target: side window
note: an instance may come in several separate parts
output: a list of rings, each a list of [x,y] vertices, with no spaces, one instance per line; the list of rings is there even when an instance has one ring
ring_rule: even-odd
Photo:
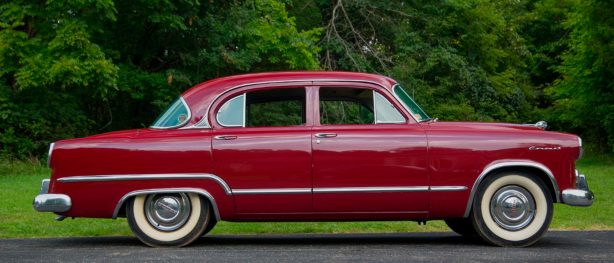
[[[245,114],[244,110],[245,102],[245,94],[242,94],[229,100],[218,110],[217,117],[218,123],[224,126],[229,127],[240,127],[244,126]]]
[[[153,123],[152,128],[170,128],[179,127],[183,125],[189,121],[190,115],[190,111],[184,99],[180,97],[180,98],[175,101],[163,114],[159,116],[157,120]]]
[[[287,126],[302,125],[306,123],[306,90],[303,88],[286,88],[284,89],[277,89],[258,91],[247,93],[247,118],[246,127],[252,127],[277,126]]]
[[[397,109],[383,96],[377,92],[369,89],[349,88],[334,88],[324,87],[319,90],[320,104],[320,123],[325,125],[354,124],[396,123],[404,123],[405,119]]]
[[[303,125],[306,121],[306,92],[304,88],[284,88],[249,92],[238,96],[228,101],[221,107],[217,114],[217,120],[222,126],[231,127],[262,127]]]
[[[319,94],[320,102],[320,123],[323,124],[374,124],[373,103],[373,92],[368,89],[340,88],[320,88]]]

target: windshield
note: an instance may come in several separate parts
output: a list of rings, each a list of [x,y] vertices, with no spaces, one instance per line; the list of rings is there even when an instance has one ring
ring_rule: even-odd
[[[184,100],[180,96],[176,101],[172,103],[170,107],[161,115],[158,118],[153,124],[150,128],[173,128],[181,126],[188,122],[190,118],[190,112]]]
[[[399,84],[395,85],[393,89],[395,94],[402,102],[405,107],[419,122],[422,121],[426,121],[430,119],[430,118],[414,101],[405,91]]]

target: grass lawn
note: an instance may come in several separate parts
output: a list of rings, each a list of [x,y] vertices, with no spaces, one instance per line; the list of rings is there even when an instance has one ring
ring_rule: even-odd
[[[0,200],[6,201],[0,208],[0,238],[27,237],[95,236],[122,235],[132,235],[125,219],[90,219],[78,218],[73,220],[69,219],[59,222],[53,220],[55,215],[48,213],[39,213],[34,211],[31,205],[33,197],[38,193],[41,180],[49,177],[49,172],[44,164],[20,162],[9,163],[0,161]],[[593,206],[586,208],[556,204],[551,229],[566,230],[614,230],[614,198],[608,194],[614,187],[614,156],[592,156],[588,153],[578,164],[578,169],[587,175],[590,188],[598,196]],[[280,223],[238,223],[220,222],[211,233],[218,234],[229,234],[234,233],[247,234],[270,233],[340,233],[449,231],[442,221],[431,221],[425,226],[419,226],[414,222],[372,222]]]

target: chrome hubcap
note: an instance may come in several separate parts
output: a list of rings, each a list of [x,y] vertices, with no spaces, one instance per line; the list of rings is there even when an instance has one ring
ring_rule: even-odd
[[[501,227],[507,230],[514,231],[521,230],[531,223],[535,216],[535,202],[531,194],[525,189],[519,186],[512,185],[510,186],[506,186],[498,190],[491,199],[490,204],[490,213],[495,222]]]
[[[182,192],[177,194],[152,194],[147,197],[145,203],[145,212],[148,222],[155,228],[162,231],[173,231],[183,226],[188,220],[190,213],[190,202],[188,196]]]

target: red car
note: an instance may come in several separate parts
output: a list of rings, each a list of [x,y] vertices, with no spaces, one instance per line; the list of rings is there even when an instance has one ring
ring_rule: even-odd
[[[582,156],[582,140],[576,135],[545,131],[545,122],[532,125],[489,123],[441,122],[428,116],[395,80],[379,75],[344,72],[279,72],[242,75],[216,79],[199,84],[182,94],[150,128],[114,132],[52,143],[49,150],[50,180],[43,180],[41,192],[32,203],[36,211],[57,213],[60,220],[66,217],[112,218],[127,217],[130,227],[139,239],[149,246],[185,246],[211,230],[218,221],[314,221],[409,220],[414,221],[443,220],[456,232],[465,236],[478,236],[492,244],[503,246],[527,246],[536,242],[548,230],[555,202],[576,206],[590,206],[594,199],[584,176],[575,169],[575,161]]]

